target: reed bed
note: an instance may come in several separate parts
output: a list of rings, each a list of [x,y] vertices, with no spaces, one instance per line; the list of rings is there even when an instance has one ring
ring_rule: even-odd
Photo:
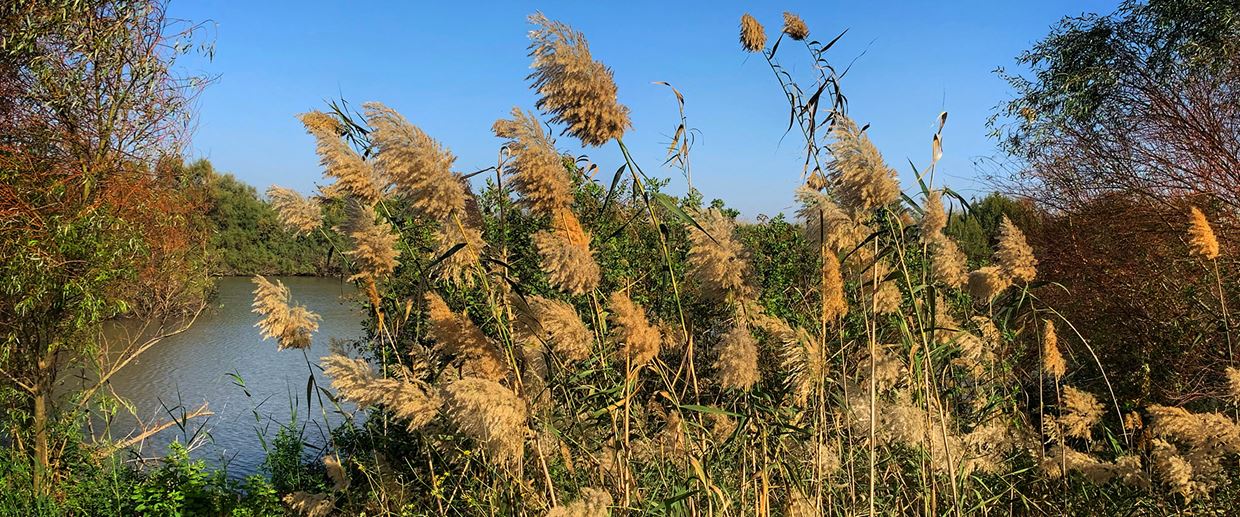
[[[1004,219],[991,261],[971,265],[944,230],[950,217],[968,217],[966,200],[932,180],[942,137],[933,134],[933,159],[906,190],[858,120],[844,111],[834,68],[819,65],[802,85],[778,61],[791,54],[826,64],[829,45],[811,39],[805,20],[786,12],[782,29],[770,46],[764,26],[747,13],[740,21],[741,48],[765,59],[786,96],[807,153],[795,224],[744,225],[722,205],[706,206],[696,189],[680,200],[659,191],[667,182],[647,175],[622,142],[631,121],[609,69],[591,55],[584,35],[539,13],[531,16],[531,83],[542,115],[517,107],[492,127],[503,149],[479,195],[447,149],[392,109],[371,102],[360,117],[345,110],[302,114],[331,184],[320,195],[348,209],[347,223],[330,230],[364,292],[369,338],[336,348],[321,366],[337,397],[366,409],[336,431],[325,455],[326,491],[289,494],[288,507],[299,513],[607,515],[661,513],[685,515],[818,515],[1054,513],[1094,510],[1161,513],[1208,505],[1236,471],[1240,426],[1227,414],[1117,400],[1088,343],[1062,314],[1040,302],[1036,254],[1016,224]],[[291,304],[287,288],[258,277],[255,306],[264,332],[283,347],[304,348],[318,318]],[[559,149],[547,121],[584,147],[617,146],[626,163],[609,182]],[[288,227],[298,232],[323,231],[312,203],[283,188],[269,191]],[[1184,227],[1194,260],[1214,261],[1221,252],[1205,217],[1194,208]],[[777,252],[752,246],[754,234],[785,227]],[[1240,401],[1240,373],[1229,365],[1221,391]],[[689,144],[677,138],[671,155],[687,157]]]

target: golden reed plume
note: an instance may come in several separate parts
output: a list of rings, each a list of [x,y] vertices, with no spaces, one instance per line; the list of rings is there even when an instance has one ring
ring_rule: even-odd
[[[451,382],[445,390],[446,398],[446,411],[460,431],[478,443],[487,454],[488,459],[497,466],[510,469],[519,465],[523,456],[525,436],[528,430],[526,425],[527,407],[524,401],[515,393],[503,385],[492,380],[470,377]]]
[[[366,280],[375,281],[392,273],[399,264],[397,259],[400,253],[395,245],[400,236],[386,219],[377,221],[378,217],[372,205],[355,203],[349,205],[348,218],[344,224],[334,229],[352,240],[352,248],[343,253],[353,259],[355,272],[348,280]]]
[[[297,234],[312,232],[322,226],[321,207],[313,198],[308,199],[292,189],[271,185],[267,191],[267,195],[282,224]]]
[[[875,209],[889,205],[899,199],[900,187],[894,170],[886,165],[881,155],[866,133],[861,130],[852,119],[842,115],[837,117],[831,131],[834,140],[829,146],[833,158],[828,168],[832,173],[831,184],[841,205],[856,217],[867,213]]]
[[[763,51],[765,47],[766,37],[765,30],[761,24],[751,15],[747,13],[741,17],[740,34],[740,41],[743,47],[746,51],[755,53]]]
[[[315,137],[317,153],[326,176],[335,178],[339,187],[367,204],[373,204],[381,199],[386,188],[386,183],[372,165],[356,152],[341,138],[339,123],[329,115],[318,111],[312,111],[298,115],[308,133]]]
[[[1049,376],[1056,380],[1062,379],[1066,373],[1067,365],[1065,360],[1059,349],[1057,334],[1054,323],[1050,320],[1045,320],[1043,331],[1043,348],[1042,359],[1044,372]]]
[[[324,372],[331,380],[331,384],[341,398],[355,403],[361,407],[381,405],[398,418],[407,422],[407,428],[412,431],[425,426],[436,416],[443,401],[435,389],[431,385],[416,379],[395,379],[376,375],[372,367],[365,359],[348,357],[340,354],[333,354],[321,359]]]
[[[562,156],[556,151],[553,140],[544,130],[543,126],[533,114],[514,107],[512,111],[512,119],[502,119],[494,123],[493,131],[497,136],[508,140],[505,146],[514,157],[505,171],[511,178],[511,185],[521,196],[521,201],[534,212],[543,215],[553,215],[557,210],[570,208],[573,200],[572,186]]]
[[[278,280],[274,284],[259,274],[252,279],[256,287],[254,293],[253,312],[263,316],[256,325],[260,330],[264,340],[271,338],[276,339],[279,349],[293,348],[304,349],[310,346],[312,333],[318,331],[320,316],[299,305],[291,305],[291,294],[288,288]]]
[[[1007,278],[1024,282],[1031,282],[1035,278],[1037,273],[1036,269],[1037,261],[1033,254],[1032,248],[1028,245],[1024,233],[1011,222],[1005,214],[1002,219],[999,230],[999,240],[994,256],[995,263],[1000,267],[1003,273]]]
[[[429,323],[428,334],[445,353],[455,356],[462,361],[461,372],[463,376],[477,377],[494,381],[506,380],[509,370],[504,354],[464,312],[458,313],[453,312],[439,295],[430,291],[426,295]]]
[[[444,221],[454,214],[461,214],[465,205],[464,186],[457,175],[450,170],[456,157],[420,129],[407,121],[402,115],[380,103],[370,102],[363,105],[367,122],[371,129],[368,138],[378,152],[375,160],[382,171],[394,182],[413,208],[422,216],[432,220]]]
[[[714,365],[718,373],[720,385],[726,389],[733,389],[748,391],[760,380],[760,372],[758,366],[758,344],[745,324],[735,326],[723,335],[718,346],[718,355]]]
[[[750,272],[743,247],[734,237],[735,223],[717,208],[711,208],[700,213],[697,220],[703,229],[689,228],[690,249],[688,255],[688,274],[697,284],[703,295],[709,299],[720,301],[724,301],[748,295],[745,280]]]
[[[784,12],[783,17],[784,23],[782,32],[788,35],[791,39],[799,41],[805,39],[809,34],[809,30],[803,19],[799,16],[790,12]]]
[[[1190,208],[1190,222],[1188,230],[1188,242],[1192,253],[1208,260],[1215,260],[1220,254],[1220,245],[1207,218],[1196,206]]]
[[[553,122],[566,124],[568,133],[590,146],[600,146],[612,139],[620,139],[631,125],[628,108],[617,101],[617,90],[612,71],[600,62],[593,60],[583,34],[560,22],[550,20],[541,13],[536,13],[528,18],[537,28],[530,32],[530,55],[533,59],[532,85],[540,97],[536,103],[538,108],[551,115]]]
[[[633,366],[642,366],[659,354],[662,339],[658,328],[650,324],[644,309],[631,300],[623,291],[617,291],[610,296],[608,305],[611,312],[612,330],[612,338],[618,345],[622,360],[627,357]]]

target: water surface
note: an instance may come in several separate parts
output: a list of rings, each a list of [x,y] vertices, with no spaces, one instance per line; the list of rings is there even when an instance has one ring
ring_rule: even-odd
[[[257,472],[264,458],[259,433],[270,443],[281,423],[291,422],[294,412],[305,427],[305,440],[315,446],[325,444],[328,423],[334,425],[342,421],[325,398],[328,409],[326,419],[316,397],[307,411],[306,390],[311,363],[319,385],[329,385],[318,368],[319,358],[328,354],[330,338],[355,339],[362,336],[362,312],[346,298],[354,293],[352,285],[336,279],[299,277],[279,277],[291,290],[294,300],[323,317],[309,350],[278,350],[274,340],[263,340],[255,324],[259,316],[251,311],[253,285],[248,277],[229,277],[217,279],[218,297],[187,331],[160,342],[114,376],[110,384],[118,395],[129,400],[138,416],[148,422],[154,417],[169,420],[168,407],[176,416],[207,402],[215,415],[191,422],[187,429],[174,427],[147,441],[136,453],[144,457],[162,456],[171,440],[190,441],[198,433],[193,455],[218,467],[226,465],[230,478]],[[112,425],[111,434],[115,437],[127,435],[134,427],[133,417],[122,413]]]

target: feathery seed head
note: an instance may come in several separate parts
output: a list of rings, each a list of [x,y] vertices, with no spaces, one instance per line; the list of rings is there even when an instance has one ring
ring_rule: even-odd
[[[412,431],[423,427],[436,416],[442,403],[441,397],[431,385],[420,380],[409,378],[402,380],[376,375],[372,367],[365,359],[348,357],[340,354],[332,354],[322,359],[323,372],[331,380],[331,384],[341,398],[351,401],[362,407],[382,405],[399,418],[407,421],[407,428]]]
[[[456,251],[440,262],[438,274],[442,278],[460,287],[472,287],[482,267],[482,255],[486,245],[481,228],[467,224],[467,220],[452,218],[443,223],[435,234],[437,245],[435,252],[440,257],[459,245]]]
[[[373,204],[382,198],[387,183],[373,167],[341,138],[338,121],[326,114],[318,111],[312,111],[298,116],[309,133],[316,138],[316,150],[325,175],[336,179],[339,186],[360,200],[368,204]]]
[[[1036,277],[1036,269],[1037,261],[1033,254],[1032,248],[1027,244],[1025,236],[1007,217],[1003,216],[1000,227],[998,245],[994,255],[994,259],[1006,277],[1015,280],[1030,282]]]
[[[1188,230],[1188,242],[1192,253],[1207,260],[1215,260],[1220,254],[1219,243],[1207,218],[1197,207],[1193,206],[1190,211],[1190,224]]]
[[[805,39],[809,34],[809,30],[803,19],[799,16],[790,12],[784,12],[783,17],[784,23],[782,31],[794,40],[800,41]]]
[[[1057,335],[1054,323],[1049,319],[1044,321],[1043,334],[1043,353],[1042,357],[1044,372],[1048,375],[1057,380],[1062,379],[1066,372],[1067,367],[1066,362],[1059,349]]]
[[[509,141],[504,145],[514,157],[504,171],[511,176],[511,184],[516,191],[521,194],[523,203],[536,213],[553,214],[558,210],[570,208],[573,200],[570,179],[564,166],[563,157],[556,151],[553,140],[533,114],[513,107],[511,120],[501,119],[494,124],[493,130],[496,135]]]
[[[310,232],[322,226],[321,208],[313,198],[307,199],[294,190],[273,185],[267,190],[268,197],[282,224],[298,234]]]
[[[1087,440],[1091,438],[1091,429],[1100,422],[1103,411],[1103,407],[1092,394],[1067,385],[1063,385],[1062,407],[1058,421],[1062,427],[1066,436],[1080,438]]]
[[[821,281],[821,294],[822,298],[821,303],[822,318],[826,321],[833,322],[842,318],[849,312],[844,290],[844,284],[840,268],[840,262],[833,251],[822,252]]]
[[[426,296],[429,322],[428,334],[442,350],[448,354],[456,356],[463,361],[461,368],[462,375],[468,377],[477,377],[494,381],[506,379],[509,370],[504,354],[465,313],[456,313],[451,310],[443,299],[435,292],[428,292]]]
[[[551,284],[562,291],[576,295],[582,294],[597,287],[600,277],[600,269],[589,248],[590,236],[582,228],[576,217],[567,209],[557,210],[553,220],[553,228],[549,231],[540,231],[531,237],[540,256],[540,268],[546,273]]]
[[[745,250],[734,237],[735,224],[717,208],[711,208],[699,214],[697,220],[705,232],[696,228],[689,228],[690,249],[688,256],[689,276],[695,280],[702,292],[707,298],[718,301],[723,301],[745,294],[746,288],[745,279],[749,271]]]
[[[310,346],[312,333],[318,330],[320,316],[299,305],[291,305],[291,292],[280,280],[273,283],[259,274],[252,279],[256,287],[254,293],[253,312],[263,316],[256,325],[260,330],[264,340],[272,338],[277,341],[279,349],[292,348],[303,349]]]
[[[836,253],[850,252],[870,234],[869,228],[855,221],[846,213],[825,193],[802,186],[796,190],[796,196],[801,205],[796,215],[804,226],[803,231],[806,239],[814,249],[820,249],[825,246],[828,250]]]
[[[594,335],[586,326],[571,304],[562,301],[533,296],[528,299],[528,311],[522,311],[518,318],[523,330],[539,341],[548,343],[557,354],[567,361],[581,361],[590,357]]]
[[[986,266],[969,273],[967,281],[968,292],[978,302],[987,303],[1011,285],[1010,281],[1000,268],[996,266]]]
[[[969,279],[967,268],[967,259],[955,241],[940,233],[929,242],[929,249],[931,256],[931,272],[934,279],[946,286],[958,289],[966,285]]]
[[[886,165],[881,155],[866,133],[861,130],[852,119],[840,115],[835,121],[831,131],[834,140],[829,146],[832,156],[832,161],[829,166],[832,176],[831,181],[840,204],[857,217],[895,202],[900,197],[900,186],[896,178],[895,171]]]
[[[925,201],[924,206],[924,213],[921,222],[921,237],[924,242],[930,242],[943,231],[947,223],[947,217],[942,200],[942,193],[936,190],[930,192]]]
[[[372,130],[368,135],[371,143],[377,150],[376,163],[396,184],[402,193],[409,199],[410,205],[424,217],[433,220],[445,220],[454,213],[459,214],[465,209],[465,189],[458,175],[450,171],[455,157],[419,128],[408,122],[402,115],[380,103],[371,102],[364,104],[366,120]]]
[[[612,331],[612,340],[618,344],[621,358],[627,358],[634,367],[644,365],[658,355],[662,338],[657,327],[651,325],[643,308],[638,305],[623,291],[618,291],[609,296],[608,305],[611,313]]]
[[[747,13],[741,17],[740,32],[740,41],[745,51],[754,53],[761,52],[765,49],[766,36],[764,27],[751,15]]]
[[[1227,395],[1234,404],[1240,405],[1240,369],[1232,367],[1227,367],[1225,370],[1225,375],[1227,382]]]
[[[353,248],[343,253],[353,258],[356,273],[349,278],[350,281],[365,279],[377,280],[391,273],[399,264],[397,259],[400,253],[395,245],[400,236],[386,219],[376,222],[377,216],[371,204],[352,203],[349,208],[349,217],[343,226],[337,227],[336,231],[348,236],[353,244]]]
[[[714,366],[718,371],[720,385],[726,389],[738,389],[744,391],[750,390],[760,379],[760,372],[758,366],[758,351],[757,342],[745,325],[737,325],[724,335],[719,343],[718,356]]]
[[[530,32],[530,55],[533,59],[532,85],[540,97],[536,104],[538,108],[551,115],[553,122],[567,124],[566,132],[589,146],[600,146],[612,139],[619,139],[631,125],[628,108],[617,101],[617,90],[612,71],[600,62],[593,60],[583,34],[560,22],[550,20],[539,12],[528,18],[537,28]]]
[[[445,390],[447,412],[457,427],[465,434],[477,442],[497,466],[512,468],[518,466],[523,456],[526,432],[527,406],[516,393],[493,380],[467,377],[450,383]]]

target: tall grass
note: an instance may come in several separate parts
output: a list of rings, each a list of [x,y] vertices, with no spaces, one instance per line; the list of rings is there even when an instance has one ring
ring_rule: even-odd
[[[956,242],[944,234],[948,205],[968,206],[952,189],[932,184],[942,136],[931,136],[932,163],[915,172],[918,185],[905,191],[861,124],[845,113],[838,77],[825,58],[832,44],[810,40],[807,24],[791,13],[770,48],[764,28],[749,14],[740,20],[742,47],[765,57],[789,103],[790,116],[805,139],[805,167],[795,230],[762,243],[778,252],[745,246],[758,227],[739,223],[723,205],[704,206],[696,189],[680,200],[659,191],[666,182],[646,175],[622,140],[631,123],[608,68],[592,57],[583,35],[538,13],[530,18],[536,106],[585,146],[617,145],[625,161],[608,184],[563,154],[536,114],[517,107],[492,129],[505,142],[486,189],[478,196],[448,150],[397,113],[370,103],[361,117],[345,109],[301,115],[333,184],[319,195],[349,205],[349,223],[334,229],[333,240],[350,260],[369,313],[369,339],[336,350],[322,365],[338,396],[370,410],[361,425],[337,429],[325,460],[331,491],[290,494],[285,501],[297,512],[586,515],[664,513],[695,515],[842,515],[1176,510],[1210,503],[1222,480],[1234,479],[1240,427],[1226,415],[1159,406],[1138,408],[1106,391],[1093,394],[1076,386],[1110,386],[1087,342],[1058,311],[1040,302],[1036,258],[1019,227],[1004,219],[992,261],[970,269]],[[259,278],[256,302],[264,332],[285,347],[301,348],[317,317],[289,304],[287,289]],[[277,189],[287,225],[300,231],[319,230],[306,201]],[[799,50],[818,65],[802,85],[775,60]],[[687,169],[688,143],[672,152]]]

